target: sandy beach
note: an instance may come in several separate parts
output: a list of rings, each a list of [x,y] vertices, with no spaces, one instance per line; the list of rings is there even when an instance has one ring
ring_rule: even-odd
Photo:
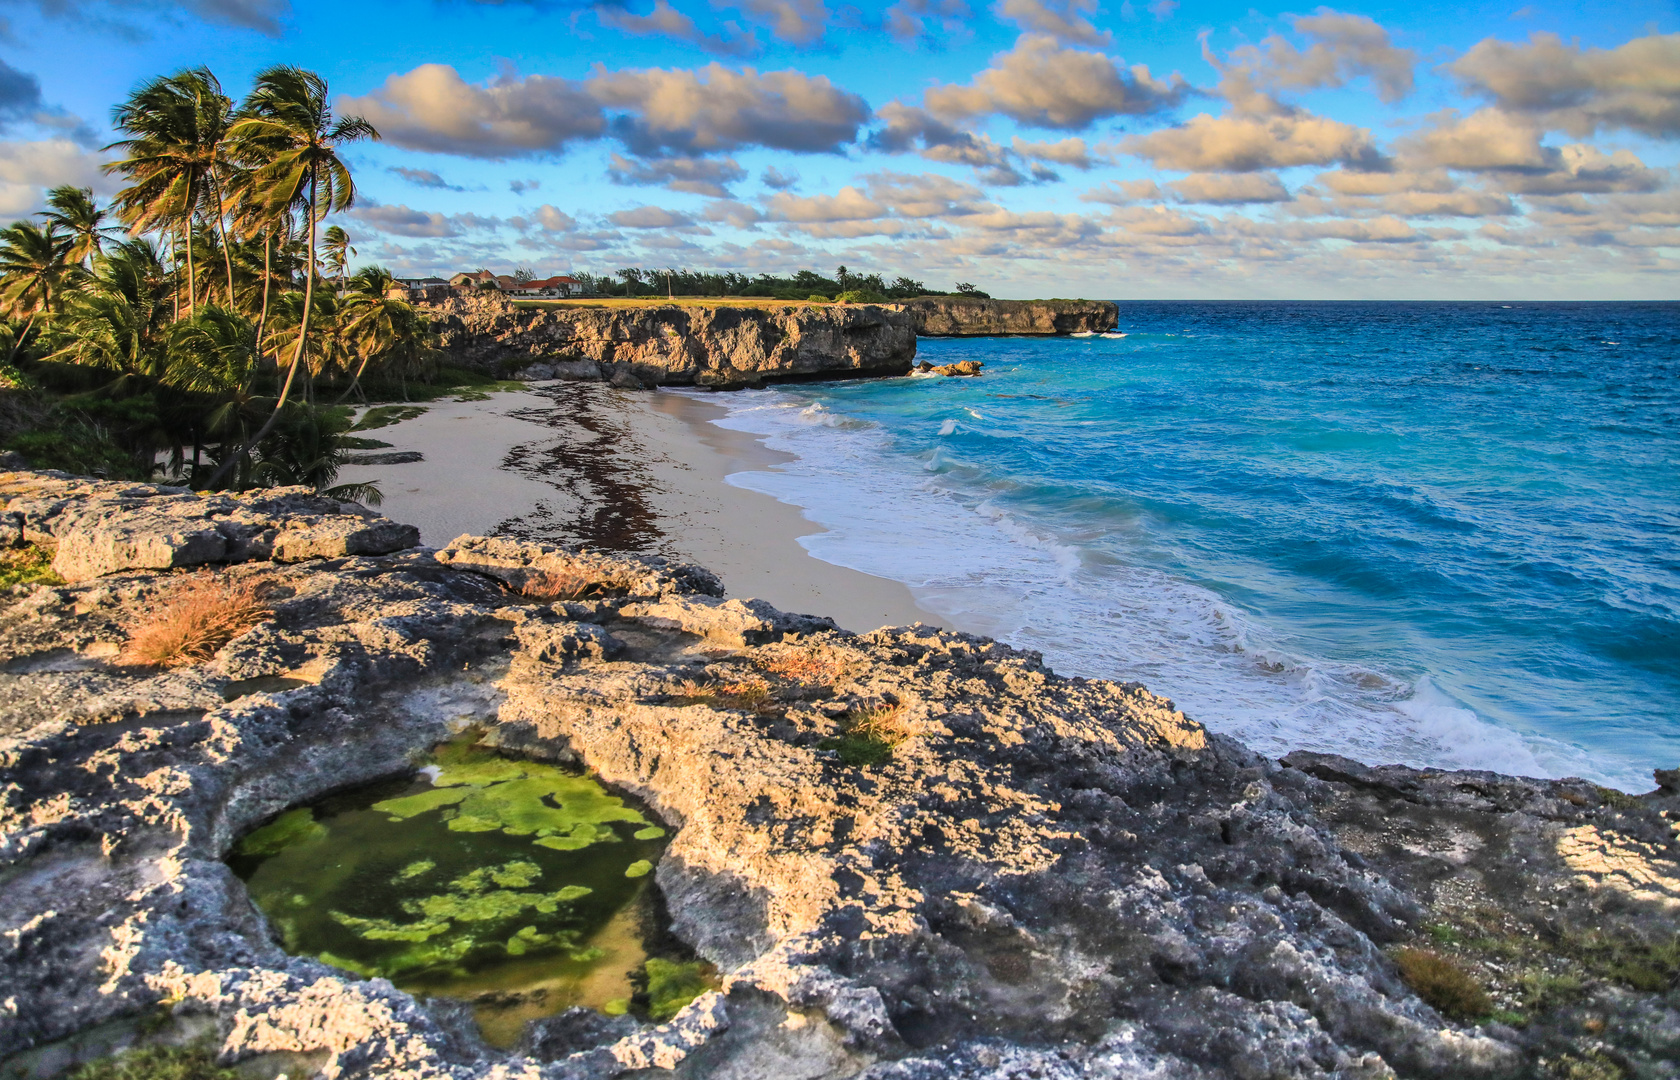
[[[382,512],[420,527],[423,543],[437,547],[464,533],[504,533],[534,540],[673,557],[702,564],[722,576],[731,597],[759,597],[785,610],[827,615],[854,632],[918,622],[943,625],[945,621],[920,606],[904,584],[817,560],[798,541],[823,529],[805,518],[799,508],[727,483],[730,474],[769,469],[788,459],[749,435],[712,425],[725,411],[689,394],[616,390],[597,384],[555,383],[478,399],[431,402],[423,415],[366,433],[393,446],[379,454],[418,450],[425,460],[401,464],[361,464],[345,467],[339,482],[376,482],[385,496]]]

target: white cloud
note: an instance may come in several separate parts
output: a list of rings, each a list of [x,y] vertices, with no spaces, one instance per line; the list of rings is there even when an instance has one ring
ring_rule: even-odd
[[[575,140],[596,138],[605,128],[599,105],[574,81],[540,75],[499,77],[482,86],[467,83],[452,66],[426,63],[404,74],[390,75],[381,87],[367,96],[341,98],[339,112],[365,116],[387,141],[406,148],[485,158],[498,158],[556,152]]]
[[[1099,30],[1088,17],[1099,9],[1097,0],[999,0],[994,9],[1000,18],[1016,23],[1024,31],[1051,36],[1061,41],[1096,46],[1110,45],[1113,36],[1111,32]]]
[[[1546,127],[1560,129],[1582,138],[1601,128],[1627,128],[1657,137],[1672,137],[1680,132],[1680,34],[1652,35],[1629,41],[1612,50],[1565,45],[1555,34],[1535,33],[1525,46],[1486,38],[1448,68],[1471,90],[1487,95],[1504,111],[1530,115]]]
[[[1360,167],[1378,167],[1384,162],[1368,130],[1320,116],[1296,111],[1267,117],[1229,114],[1217,118],[1201,113],[1183,125],[1125,139],[1121,145],[1125,152],[1151,160],[1157,167],[1190,172],[1243,171],[1338,163]]]
[[[1100,119],[1121,115],[1147,115],[1175,107],[1190,90],[1180,75],[1162,81],[1153,77],[1145,64],[1123,70],[1104,53],[1062,47],[1053,36],[1026,33],[1011,51],[993,57],[992,66],[976,75],[968,86],[949,85],[932,87],[923,95],[927,110],[945,120],[961,120],[1002,113],[1026,125],[1079,130]]]
[[[45,189],[63,184],[91,187],[100,192],[109,192],[113,188],[100,169],[106,156],[89,150],[69,139],[49,139],[36,141],[0,141],[0,215],[19,216],[37,211],[43,207]]]
[[[1195,173],[1167,185],[1182,202],[1221,205],[1287,202],[1292,196],[1274,173]]]

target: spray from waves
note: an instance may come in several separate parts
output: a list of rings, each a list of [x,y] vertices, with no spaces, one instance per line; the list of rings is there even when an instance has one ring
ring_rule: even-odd
[[[1298,748],[1343,754],[1360,760],[1448,768],[1476,768],[1532,776],[1579,775],[1629,788],[1639,788],[1643,770],[1632,763],[1594,758],[1578,746],[1489,724],[1455,700],[1425,672],[1393,671],[1306,655],[1216,592],[1150,567],[1117,565],[1018,516],[951,479],[970,470],[944,445],[920,459],[893,450],[890,432],[784,390],[762,390],[731,395],[731,414],[718,424],[765,437],[768,445],[797,457],[774,471],[735,474],[729,482],[799,506],[830,531],[801,540],[814,557],[910,585],[921,604],[958,626],[1041,651],[1058,672],[1144,683],[1202,722],[1274,757]],[[959,430],[946,420],[941,436]]]

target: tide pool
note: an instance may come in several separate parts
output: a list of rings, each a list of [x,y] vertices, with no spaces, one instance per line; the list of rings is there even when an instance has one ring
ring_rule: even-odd
[[[1586,778],[1634,791],[1651,788],[1650,769],[1680,762],[1680,304],[1122,303],[1119,337],[922,340],[919,357],[937,364],[978,358],[987,372],[979,379],[912,378],[789,386],[706,398],[731,410],[721,425],[758,434],[797,461],[729,479],[801,507],[828,531],[802,540],[815,557],[910,584],[922,604],[960,626],[1041,651],[1057,672],[1141,681],[1199,720],[1274,756],[1298,748],[1344,753],[1359,760]]]

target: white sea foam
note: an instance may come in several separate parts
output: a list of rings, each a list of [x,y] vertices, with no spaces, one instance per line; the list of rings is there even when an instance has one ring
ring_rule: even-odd
[[[771,471],[734,474],[728,482],[797,505],[829,530],[800,540],[815,558],[909,584],[922,605],[960,627],[1041,651],[1059,672],[1142,682],[1193,717],[1272,757],[1297,749],[1339,753],[1367,762],[1484,769],[1534,776],[1578,775],[1637,790],[1644,775],[1633,763],[1594,758],[1585,749],[1487,723],[1428,675],[1385,670],[1301,654],[1275,631],[1207,588],[1146,566],[1115,566],[986,500],[954,490],[941,475],[964,464],[950,445],[941,442],[924,461],[893,451],[889,433],[873,422],[852,419],[783,391],[762,389],[730,396],[731,414],[716,424],[764,436],[768,445],[797,457]],[[954,434],[956,421],[946,419],[939,434]]]

